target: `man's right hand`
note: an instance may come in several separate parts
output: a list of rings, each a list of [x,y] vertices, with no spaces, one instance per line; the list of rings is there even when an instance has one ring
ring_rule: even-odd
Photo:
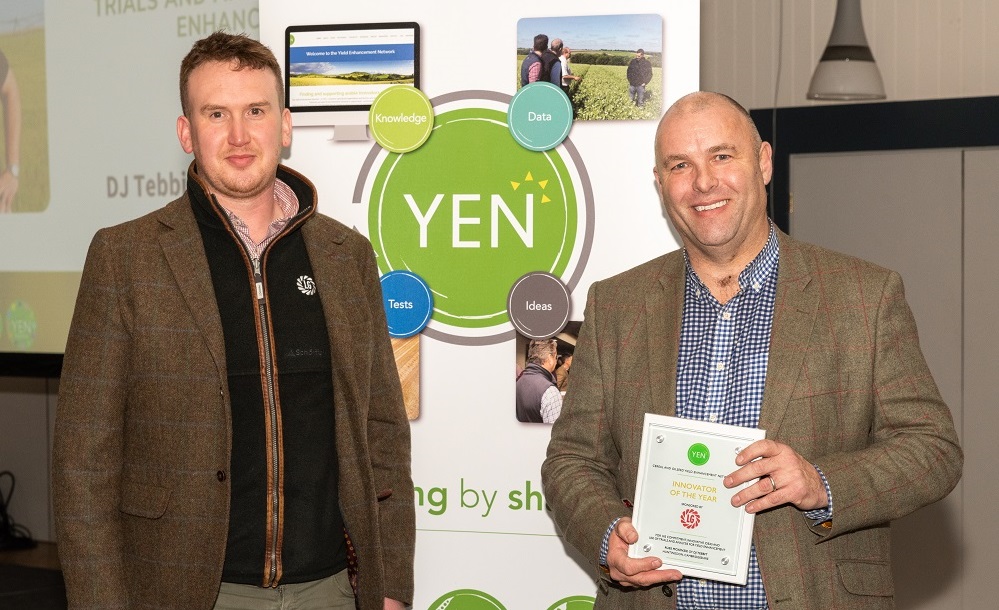
[[[616,525],[610,537],[607,556],[607,563],[610,578],[624,586],[632,587],[647,586],[662,583],[679,581],[682,577],[681,573],[675,569],[659,570],[663,562],[656,557],[632,558],[628,556],[628,546],[638,540],[638,533],[629,517],[623,517]]]

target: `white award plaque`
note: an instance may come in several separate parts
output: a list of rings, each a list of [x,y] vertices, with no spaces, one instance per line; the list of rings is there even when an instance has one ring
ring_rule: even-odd
[[[724,488],[723,478],[738,469],[735,456],[750,444],[765,437],[765,430],[648,414],[645,415],[633,515],[633,523],[639,534],[639,540],[629,548],[629,557],[658,556],[663,562],[662,569],[677,569],[686,577],[696,577],[737,584],[746,584],[755,515],[731,505],[731,497],[754,480],[732,489]]]

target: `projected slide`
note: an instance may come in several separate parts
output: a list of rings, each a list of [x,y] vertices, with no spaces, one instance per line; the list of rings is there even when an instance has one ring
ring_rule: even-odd
[[[183,193],[189,161],[177,142],[175,123],[180,111],[178,84],[179,63],[194,41],[220,28],[259,36],[258,0],[229,0],[225,2],[47,2],[43,0],[9,0],[0,12],[0,261],[0,354],[62,353],[89,241],[98,229],[144,215]]]

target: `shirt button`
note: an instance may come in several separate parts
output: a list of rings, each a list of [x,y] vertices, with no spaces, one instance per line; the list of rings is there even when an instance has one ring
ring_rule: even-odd
[[[718,421],[718,417],[717,414],[711,414],[709,417],[709,421],[713,423],[715,423]]]
[[[725,369],[725,363],[721,362],[720,362],[716,364],[716,370],[721,371]]]
[[[706,579],[700,579],[698,582],[700,586],[705,586],[708,584]]]
[[[757,291],[759,291],[761,288],[761,284],[758,282],[754,282],[752,285],[753,289]]]
[[[220,482],[224,482],[226,478],[226,474],[224,471],[220,470],[216,473],[217,480]]]
[[[730,320],[731,318],[732,317],[730,312],[726,311],[727,312],[724,312],[722,316],[723,320]]]

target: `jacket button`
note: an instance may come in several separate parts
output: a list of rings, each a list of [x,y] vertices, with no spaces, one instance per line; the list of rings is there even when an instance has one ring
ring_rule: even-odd
[[[663,585],[662,588],[663,594],[667,597],[671,597],[673,596],[673,592],[669,585]]]
[[[224,471],[220,470],[216,472],[216,476],[219,482],[224,482],[226,478],[226,474]]]

